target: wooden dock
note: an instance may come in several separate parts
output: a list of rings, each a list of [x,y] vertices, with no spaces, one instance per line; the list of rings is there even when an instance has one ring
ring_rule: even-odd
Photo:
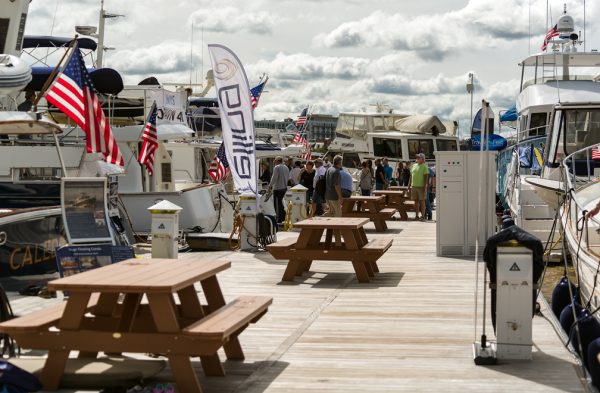
[[[227,300],[243,295],[258,294],[272,296],[274,301],[267,314],[255,325],[250,326],[239,338],[247,356],[245,362],[225,362],[226,377],[205,378],[197,361],[198,373],[206,392],[479,392],[586,392],[580,379],[581,371],[547,320],[539,315],[533,318],[533,361],[514,361],[494,366],[476,366],[473,361],[475,264],[472,260],[437,257],[435,253],[435,222],[392,221],[386,234],[396,234],[393,246],[379,261],[381,273],[368,284],[358,284],[350,262],[315,262],[309,275],[290,283],[281,283],[281,277],[287,262],[274,260],[269,253],[225,252],[206,253],[208,258],[230,259],[234,267],[218,275]],[[31,307],[31,299],[13,300],[13,308]],[[371,223],[366,226],[368,238],[380,236]],[[168,369],[157,376],[159,381],[169,381],[170,373]],[[488,329],[488,339],[494,340],[493,330]],[[298,236],[293,231],[279,236]],[[182,260],[191,254],[179,254]]]

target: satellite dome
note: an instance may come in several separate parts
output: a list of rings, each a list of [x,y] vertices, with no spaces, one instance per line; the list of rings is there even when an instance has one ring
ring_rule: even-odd
[[[570,33],[574,31],[574,21],[572,17],[566,14],[566,10],[564,14],[559,18],[557,25],[557,31],[560,33]]]

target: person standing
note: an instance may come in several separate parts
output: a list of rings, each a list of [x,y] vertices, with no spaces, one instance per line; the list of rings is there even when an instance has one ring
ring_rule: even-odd
[[[293,187],[294,186],[298,184],[299,184],[300,179],[300,175],[302,171],[302,165],[301,161],[298,160],[294,162],[294,167],[290,170],[289,175],[289,185]]]
[[[261,164],[262,172],[259,178],[259,179],[261,182],[262,183],[269,183],[271,178],[271,174],[269,168],[269,166],[267,162],[264,162]]]
[[[416,154],[416,164],[412,165],[411,172],[411,181],[409,187],[410,194],[415,204],[417,210],[415,219],[424,221],[425,217],[425,213],[426,205],[425,201],[429,170],[425,162],[425,155],[421,153]]]
[[[360,172],[359,182],[359,186],[361,190],[361,196],[370,196],[372,187],[372,179],[373,179],[371,170],[368,166],[367,160],[361,163],[362,168]]]
[[[386,181],[386,186],[389,186],[392,180],[393,174],[393,169],[389,164],[388,158],[383,158],[383,162],[382,160]]]
[[[387,184],[385,170],[382,164],[381,159],[376,159],[375,162],[376,169],[375,172],[375,189],[378,190],[383,190],[386,188]]]
[[[306,195],[306,201],[307,207],[311,202],[313,197],[314,189],[314,181],[315,175],[314,164],[312,160],[308,160],[306,164],[304,169],[300,172],[299,183],[300,184],[308,189]]]
[[[401,176],[402,180],[402,186],[410,186],[410,181],[411,173],[410,168],[411,170],[410,163],[406,161],[403,165]]]
[[[436,186],[435,182],[436,174],[434,168],[428,168],[428,184],[426,194],[426,213],[425,215],[427,220],[432,221],[432,211],[433,201],[435,198],[435,194]]]
[[[273,175],[269,184],[269,190],[273,191],[273,195],[275,200],[275,208],[277,216],[277,223],[282,223],[285,219],[285,209],[283,203],[283,199],[287,190],[287,184],[289,176],[289,171],[287,167],[283,162],[282,157],[277,156],[274,161],[275,165],[273,171]]]
[[[325,197],[329,210],[329,215],[336,217],[342,217],[342,212],[341,207],[343,200],[341,186],[341,176],[340,172],[342,167],[342,157],[338,155],[334,157],[332,166],[326,171],[326,190]]]
[[[352,175],[348,172],[347,168],[342,168],[340,172],[341,178],[341,187],[342,195],[344,198],[348,198],[352,195],[353,187],[353,179]]]
[[[325,202],[324,196],[316,192],[316,184],[320,177],[325,177],[326,169],[323,165],[322,159],[318,158],[314,161],[315,165],[315,175],[313,181],[313,195],[311,207],[311,216],[319,216],[323,214],[323,205]]]

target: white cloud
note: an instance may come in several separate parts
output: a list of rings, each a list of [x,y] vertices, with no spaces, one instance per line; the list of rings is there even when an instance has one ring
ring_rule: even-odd
[[[203,8],[194,12],[190,16],[190,21],[196,25],[201,26],[207,31],[222,33],[234,33],[247,32],[262,35],[271,33],[276,23],[275,17],[271,14],[265,11],[253,12],[243,11],[237,8],[231,7],[220,7],[211,9]]]
[[[187,71],[191,68],[189,48],[186,48],[181,42],[173,41],[166,41],[156,45],[130,50],[121,50],[106,57],[110,67],[116,69],[125,74],[145,77],[156,74],[169,74]],[[195,64],[199,64],[200,60],[199,56],[195,55],[193,60]]]
[[[442,60],[455,51],[498,47],[519,39],[527,39],[529,31],[528,1],[524,0],[470,0],[466,6],[455,11],[437,14],[425,14],[410,18],[400,13],[392,13],[377,11],[362,19],[341,24],[330,32],[317,35],[313,41],[315,45],[330,48],[359,47],[372,47],[389,48],[401,51],[412,51],[425,60]],[[531,6],[531,17],[532,33],[535,37],[545,34],[545,1],[533,0]],[[588,20],[595,24],[595,18],[591,15],[599,15],[599,6],[593,5],[588,8]],[[576,19],[583,13],[581,4],[573,4],[569,11]]]

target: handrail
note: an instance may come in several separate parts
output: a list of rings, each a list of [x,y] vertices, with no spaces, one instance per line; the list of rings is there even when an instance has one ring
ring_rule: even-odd
[[[563,207],[565,210],[564,214],[567,214],[567,225],[574,229],[573,232],[581,248],[589,253],[591,251],[589,242],[591,231],[596,231],[596,227],[591,228],[585,223],[580,229],[577,224],[586,208],[576,192],[591,184],[600,181],[593,174],[593,170],[590,165],[592,158],[592,149],[600,149],[600,144],[588,146],[572,153],[563,159],[561,163],[563,179],[567,199]],[[579,174],[576,170],[576,161],[575,156],[585,155],[587,173]],[[600,227],[600,217],[591,217],[592,218],[588,219]]]

